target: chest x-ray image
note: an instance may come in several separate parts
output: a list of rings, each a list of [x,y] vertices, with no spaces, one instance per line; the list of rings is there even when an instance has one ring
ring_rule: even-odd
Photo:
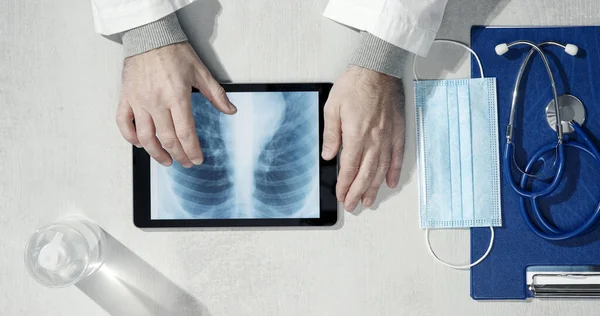
[[[235,115],[225,115],[215,109],[205,97],[198,93],[192,93],[192,105],[196,129],[205,158],[203,164],[186,169],[174,161],[172,167],[164,167],[152,160],[152,219],[225,219],[274,218],[319,218],[319,92],[228,92],[228,97],[239,110]]]

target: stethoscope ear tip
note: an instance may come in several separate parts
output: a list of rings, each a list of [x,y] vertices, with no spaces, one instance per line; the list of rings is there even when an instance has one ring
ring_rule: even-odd
[[[500,43],[502,44],[498,44],[495,48],[495,51],[497,55],[501,56],[508,52],[509,48],[507,44],[505,43]]]
[[[578,54],[578,50],[579,50],[578,46],[577,46],[573,44],[569,44],[565,45],[565,52],[570,55],[572,56],[576,56]]]
[[[573,44],[566,44],[564,47],[564,51],[568,54],[572,56],[576,56],[577,55],[579,50],[578,46],[577,46]],[[500,56],[504,55],[509,49],[509,47],[507,43],[502,43],[497,45],[496,44],[495,50],[496,54]]]

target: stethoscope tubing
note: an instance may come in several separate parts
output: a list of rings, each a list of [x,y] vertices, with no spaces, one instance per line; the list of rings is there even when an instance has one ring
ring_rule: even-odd
[[[519,203],[522,217],[523,217],[528,228],[541,238],[552,241],[559,241],[573,238],[587,233],[596,228],[600,220],[600,202],[591,216],[579,227],[571,231],[565,231],[556,227],[546,220],[539,208],[537,201],[543,195],[535,195],[525,196],[521,195]],[[565,141],[564,146],[575,148],[592,156],[596,161],[600,168],[600,153],[587,134],[577,123],[572,122],[571,124],[578,137],[582,138],[585,144],[574,141]],[[530,159],[525,168],[525,173],[529,173],[542,156],[554,150],[554,144],[549,144],[539,149]],[[523,174],[519,184],[520,188],[525,189],[531,177],[527,174]],[[540,227],[536,226],[533,222],[527,210],[527,200],[532,209],[531,213]]]
[[[564,145],[562,142],[558,144],[548,144],[541,149],[549,148],[551,150],[557,149],[556,150],[558,157],[556,164],[558,167],[557,173],[553,179],[551,184],[544,189],[537,191],[532,191],[517,184],[514,180],[511,172],[512,168],[511,169],[512,156],[514,152],[514,144],[506,142],[503,160],[503,167],[506,172],[506,178],[514,191],[521,197],[529,197],[534,198],[547,196],[556,190],[564,173],[565,160],[564,153]],[[523,170],[527,173],[530,171]],[[528,174],[523,174],[524,176]]]

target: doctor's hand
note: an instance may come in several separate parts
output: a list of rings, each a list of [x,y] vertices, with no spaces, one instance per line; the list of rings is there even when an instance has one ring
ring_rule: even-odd
[[[324,111],[325,128],[324,133],[322,157],[327,160],[333,159],[341,148],[338,180],[336,190],[337,199],[344,204],[345,210],[352,212],[360,201],[367,207],[371,206],[384,179],[390,188],[395,188],[398,184],[404,151],[404,115],[399,108],[405,102],[401,80],[375,71],[351,65],[337,80],[332,89]]]
[[[191,88],[195,87],[219,110],[226,114],[234,114],[237,110],[228,99],[224,90],[201,61],[187,41],[162,47],[125,59],[122,76],[122,88],[120,102],[117,109],[116,120],[121,133],[126,140],[139,148],[143,147],[155,160],[163,165],[170,166],[173,158],[185,167],[201,164],[204,158],[196,132],[191,106]]]

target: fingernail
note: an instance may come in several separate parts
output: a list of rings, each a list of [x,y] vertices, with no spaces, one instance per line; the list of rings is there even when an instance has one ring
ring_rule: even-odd
[[[237,108],[232,104],[229,104],[229,107],[231,111],[236,112],[237,112]]]
[[[351,212],[353,212],[355,210],[356,206],[356,204],[353,204],[351,205],[347,207],[346,206],[346,211]]]
[[[139,149],[143,148],[142,147],[141,145],[135,144],[134,146],[138,148]]]
[[[195,165],[201,165],[203,162],[203,158],[196,158],[192,160],[192,163]]]
[[[393,182],[392,180],[391,186],[392,184],[392,188],[396,188],[398,184],[398,180],[394,180]]]
[[[366,198],[363,202],[363,203],[366,207],[370,207],[373,203],[373,202],[372,198]]]

